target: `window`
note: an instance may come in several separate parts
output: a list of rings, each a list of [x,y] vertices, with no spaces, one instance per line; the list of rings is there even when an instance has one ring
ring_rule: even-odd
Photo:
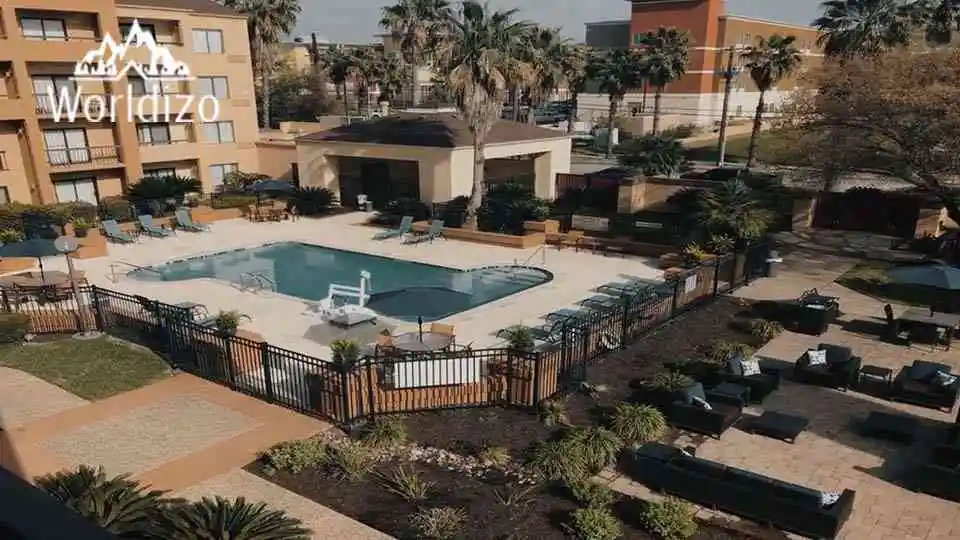
[[[141,145],[147,145],[170,144],[171,140],[169,125],[164,123],[155,123],[151,124],[142,124],[138,125],[138,138]]]
[[[34,94],[37,104],[37,112],[46,113],[50,113],[54,108],[54,104],[49,97],[51,93],[58,98],[65,91],[68,96],[75,96],[77,91],[76,82],[67,76],[34,76],[32,79]]]
[[[125,40],[129,37],[130,31],[132,27],[132,23],[122,23],[118,26],[123,40]],[[155,25],[149,24],[140,23],[141,30],[149,34],[156,42],[156,36]]]
[[[175,168],[157,168],[153,169],[144,169],[143,174],[143,178],[163,178],[177,176],[177,172]]]
[[[26,17],[22,17],[20,20],[23,37],[29,40],[40,40],[63,41],[67,40],[67,36],[64,19]]]
[[[57,129],[44,131],[44,138],[47,150],[48,163],[55,165],[64,165],[74,163],[88,163],[91,159],[85,130],[81,128],[76,129]]]
[[[220,54],[224,52],[223,45],[223,35],[221,30],[215,30],[193,29],[193,48],[194,52],[201,53]]]
[[[212,122],[203,124],[204,137],[206,142],[217,143],[230,143],[235,142],[234,136],[233,123],[229,121],[221,121],[219,122]]]
[[[55,181],[55,186],[58,202],[85,202],[96,205],[99,203],[95,177],[81,177],[65,180]]]
[[[5,186],[0,186],[0,204],[8,204],[10,201],[8,188]]]
[[[142,78],[133,76],[129,76],[130,91],[133,96],[158,95],[162,95],[176,93],[174,92],[165,91],[163,82],[156,80],[146,80]]]
[[[646,112],[646,102],[629,102],[628,105],[630,112],[631,116],[639,116]]]
[[[218,99],[229,98],[229,89],[227,77],[199,77],[197,80],[200,90],[199,94],[212,96]]]
[[[230,173],[238,171],[238,164],[234,163],[228,164],[216,164],[209,167],[211,178],[211,184],[214,189],[222,185],[223,185],[225,176]]]

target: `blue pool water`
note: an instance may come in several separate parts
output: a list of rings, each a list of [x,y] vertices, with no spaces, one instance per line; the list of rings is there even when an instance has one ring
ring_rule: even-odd
[[[550,272],[534,268],[509,266],[470,270],[461,270],[293,242],[285,242],[174,261],[129,273],[135,278],[145,280],[179,281],[200,278],[210,278],[239,283],[244,274],[260,274],[274,283],[278,293],[314,301],[326,298],[329,284],[358,286],[362,269],[371,274],[369,307],[382,315],[406,321],[415,321],[419,315],[426,321],[438,320],[544,283],[552,279]]]

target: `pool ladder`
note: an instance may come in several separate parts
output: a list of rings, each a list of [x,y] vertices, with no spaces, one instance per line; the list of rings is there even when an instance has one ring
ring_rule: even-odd
[[[274,281],[260,273],[256,272],[245,272],[240,275],[239,285],[240,290],[246,292],[256,292],[262,290],[268,290],[272,292],[276,292],[276,285]]]

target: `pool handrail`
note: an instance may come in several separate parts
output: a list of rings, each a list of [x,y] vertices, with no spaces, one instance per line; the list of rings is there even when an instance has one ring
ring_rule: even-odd
[[[135,270],[150,272],[156,274],[162,278],[163,278],[163,272],[151,267],[138,265],[124,261],[116,261],[110,264],[110,271],[111,269],[110,279],[114,284],[119,283],[120,276],[119,278],[116,273],[116,268],[121,265],[127,266],[132,268]]]
[[[271,279],[259,272],[245,272],[240,275],[239,284],[241,290],[245,291],[250,290],[254,290],[252,286],[249,290],[244,286],[245,278],[253,280],[258,287],[254,288],[258,290],[268,289],[272,292],[276,292],[276,283]]]

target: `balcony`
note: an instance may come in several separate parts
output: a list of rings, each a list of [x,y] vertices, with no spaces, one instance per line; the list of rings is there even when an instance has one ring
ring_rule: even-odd
[[[56,100],[52,100],[49,94],[34,94],[36,116],[43,118],[53,117],[55,112],[59,111],[57,116],[70,119],[74,117],[78,120],[98,121],[102,114],[104,120],[110,120],[112,98],[111,94],[92,94],[83,92],[79,94],[79,100],[74,107],[77,94],[69,95],[67,103],[60,104],[61,97],[57,95]]]
[[[47,163],[53,168],[71,170],[87,170],[115,166],[121,163],[120,146],[98,146],[94,147],[71,148],[65,149],[46,149]]]
[[[140,156],[143,163],[151,163],[197,159],[196,139],[190,126],[183,124],[171,124],[169,125],[155,125],[155,129],[144,134],[144,124],[138,127],[140,139]]]

